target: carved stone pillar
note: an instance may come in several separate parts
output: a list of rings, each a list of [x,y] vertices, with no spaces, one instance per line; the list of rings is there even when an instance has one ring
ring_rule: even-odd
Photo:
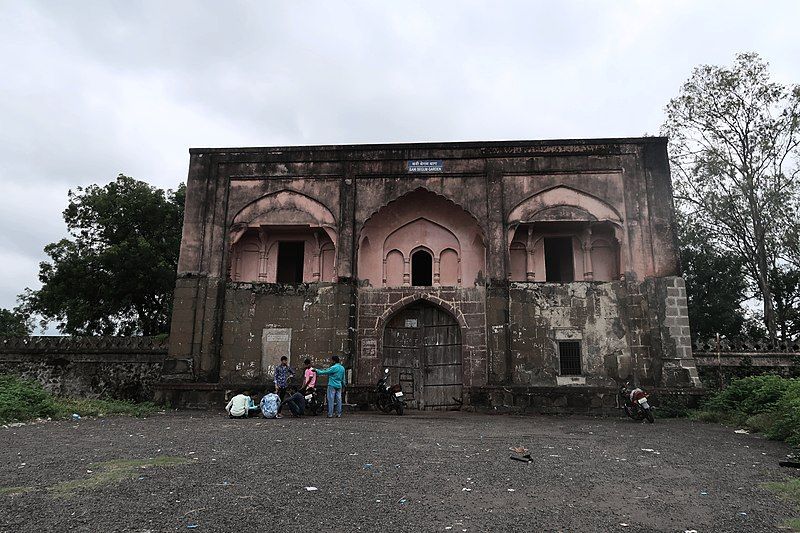
[[[440,286],[440,257],[436,256],[433,260],[433,286]]]
[[[410,258],[404,258],[403,284],[405,286],[411,286],[411,275],[410,270],[411,266],[411,262]]]
[[[321,258],[319,238],[318,233],[315,231],[313,235],[314,239],[313,245],[314,249],[312,264],[313,264],[312,281],[315,282],[319,282],[321,277]]]
[[[592,243],[592,230],[591,226],[583,232],[583,240],[584,278],[585,281],[593,281],[593,269],[591,253]]]
[[[267,277],[268,252],[267,247],[268,241],[268,237],[266,229],[263,226],[259,228],[259,252],[258,275],[258,282],[268,282]]]
[[[526,252],[526,281],[530,282],[535,280],[535,263],[533,239],[533,231],[530,225],[527,229]]]

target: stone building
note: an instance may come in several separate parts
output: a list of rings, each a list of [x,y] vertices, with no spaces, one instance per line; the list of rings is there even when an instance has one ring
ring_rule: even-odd
[[[350,381],[349,400],[361,401],[386,367],[393,381],[401,383],[412,406],[422,408],[509,404],[547,408],[609,406],[619,383],[629,380],[647,387],[671,390],[700,386],[691,352],[685,292],[676,249],[672,196],[665,138],[362,145],[191,150],[185,218],[169,350],[161,396],[183,404],[196,404],[224,390],[267,383],[282,354],[297,368],[307,356],[320,365],[333,353],[343,354]]]

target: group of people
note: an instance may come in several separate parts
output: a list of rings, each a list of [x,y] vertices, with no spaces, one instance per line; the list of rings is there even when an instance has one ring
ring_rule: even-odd
[[[310,359],[305,359],[304,364],[303,385],[299,390],[289,386],[289,379],[294,376],[295,372],[288,364],[288,360],[286,356],[281,357],[280,364],[275,368],[274,377],[274,390],[263,395],[257,404],[250,390],[245,390],[232,397],[226,406],[226,410],[230,418],[245,418],[256,416],[260,413],[264,418],[283,418],[282,411],[287,407],[292,416],[299,417],[306,411],[306,398],[314,393],[318,376],[323,375],[328,376],[327,392],[327,418],[341,417],[342,411],[342,390],[345,383],[345,370],[338,355],[332,355],[331,360],[331,366],[326,369],[318,369],[313,367]]]

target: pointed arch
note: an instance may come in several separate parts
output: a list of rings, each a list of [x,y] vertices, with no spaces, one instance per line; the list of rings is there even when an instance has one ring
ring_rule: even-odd
[[[507,223],[511,226],[539,221],[607,221],[621,226],[624,218],[616,208],[600,198],[578,189],[562,185],[558,185],[538,192],[517,204],[510,212],[507,218]]]
[[[456,207],[468,215],[481,230],[480,232],[483,236],[483,232],[478,218],[462,205],[452,200],[446,196],[435,192],[425,187],[418,187],[396,197],[372,212],[364,221],[359,229],[359,234],[368,224],[372,219],[379,215],[384,211],[393,207],[396,203],[401,202],[409,196],[415,194],[423,193],[435,197]]]
[[[441,251],[447,248],[452,248],[459,252],[461,248],[458,238],[452,231],[444,226],[425,217],[421,216],[400,226],[389,234],[384,241],[384,253],[393,248],[402,249],[408,257],[412,252],[411,247],[416,246],[426,247],[433,257],[437,257]],[[435,244],[430,240],[437,240]]]
[[[404,308],[420,300],[423,300],[438,307],[452,315],[456,320],[463,331],[467,329],[468,327],[464,314],[458,309],[446,301],[432,294],[426,293],[415,293],[402,298],[387,308],[382,315],[376,319],[375,330],[379,333],[378,338],[382,339],[385,326],[391,317]]]
[[[325,205],[305,194],[289,189],[286,189],[267,194],[251,202],[242,208],[232,219],[232,224],[234,228],[242,226],[254,227],[264,225],[305,225],[313,227],[335,228],[336,220],[332,213]]]

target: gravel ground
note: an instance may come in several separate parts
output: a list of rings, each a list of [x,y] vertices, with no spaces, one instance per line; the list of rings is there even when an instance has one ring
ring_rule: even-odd
[[[220,414],[183,412],[162,414],[146,419],[116,418],[39,423],[0,429],[0,531],[386,531],[698,531],[773,531],[800,511],[760,486],[763,482],[787,479],[796,473],[776,464],[790,451],[786,445],[734,432],[732,428],[683,420],[657,420],[655,425],[643,425],[620,418],[495,416],[463,413],[410,413],[406,415],[352,414],[339,419],[314,418],[229,420]],[[96,463],[125,459],[147,460],[159,456],[182,457],[182,464],[150,466],[148,461],[126,463],[119,479],[96,477],[109,469]],[[529,447],[534,462],[528,464],[510,460],[509,446]]]

